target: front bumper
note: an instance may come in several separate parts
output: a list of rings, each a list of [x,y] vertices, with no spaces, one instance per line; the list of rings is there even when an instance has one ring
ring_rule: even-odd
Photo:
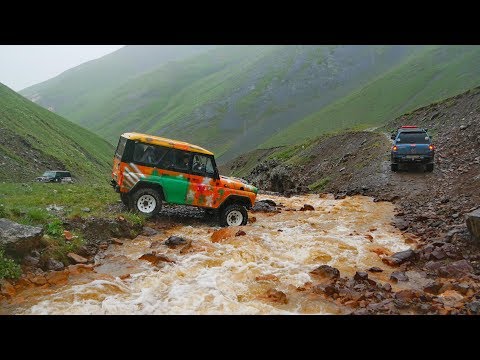
[[[110,183],[110,185],[114,188],[115,192],[120,193],[120,187],[116,182],[116,181],[112,179]]]

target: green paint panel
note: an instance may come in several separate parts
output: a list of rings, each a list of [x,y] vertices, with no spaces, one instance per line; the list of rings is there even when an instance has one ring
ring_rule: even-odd
[[[155,170],[151,175],[146,178],[147,181],[160,184],[163,188],[165,197],[167,202],[171,203],[180,204],[185,204],[189,185],[189,181],[185,177],[181,175],[173,176],[164,174],[160,174]]]

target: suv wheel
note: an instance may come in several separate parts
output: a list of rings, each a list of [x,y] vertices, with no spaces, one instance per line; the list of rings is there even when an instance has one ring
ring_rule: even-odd
[[[393,164],[392,162],[391,167],[391,171],[396,172],[398,171],[398,164]]]
[[[428,172],[432,172],[434,169],[434,165],[433,163],[431,164],[427,164],[426,167],[426,171]]]
[[[131,207],[134,211],[150,217],[155,215],[161,210],[162,204],[161,198],[157,191],[153,189],[149,188],[141,188],[132,195],[131,200]]]
[[[243,205],[234,204],[226,207],[222,210],[220,218],[220,226],[239,226],[247,224],[248,216],[247,210]]]

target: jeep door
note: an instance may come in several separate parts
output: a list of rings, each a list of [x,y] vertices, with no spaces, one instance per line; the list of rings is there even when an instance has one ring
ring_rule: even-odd
[[[171,148],[158,165],[158,168],[164,170],[160,176],[160,182],[162,186],[166,201],[170,203],[181,204],[186,204],[187,194],[191,177],[191,167],[192,155],[190,152]]]
[[[211,156],[198,153],[193,153],[191,182],[187,198],[187,203],[197,206],[210,208],[214,208],[218,207],[218,195],[215,191],[215,185],[216,181],[215,176],[216,175],[214,162]]]

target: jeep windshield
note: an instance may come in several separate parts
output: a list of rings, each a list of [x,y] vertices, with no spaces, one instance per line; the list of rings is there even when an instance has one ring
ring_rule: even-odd
[[[42,176],[44,177],[53,178],[55,177],[55,172],[50,171],[46,171]]]
[[[402,144],[400,143],[417,144],[429,144],[429,139],[428,135],[424,132],[401,132],[399,136],[398,135],[397,143]]]

